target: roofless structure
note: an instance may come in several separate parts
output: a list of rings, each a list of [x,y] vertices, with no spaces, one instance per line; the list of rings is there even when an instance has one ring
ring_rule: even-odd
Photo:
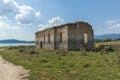
[[[53,28],[44,29],[46,30],[39,31],[35,33],[36,46],[39,48],[43,48],[52,50],[57,49],[73,50],[80,50],[84,48],[88,50],[91,50],[93,47],[94,39],[94,35],[93,30],[91,25],[85,22],[76,22],[74,23],[70,23],[62,25],[51,27]]]

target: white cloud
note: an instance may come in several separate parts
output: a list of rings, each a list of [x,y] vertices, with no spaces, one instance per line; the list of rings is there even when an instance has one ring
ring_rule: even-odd
[[[40,12],[35,10],[35,9],[28,5],[22,5],[18,4],[16,0],[0,0],[0,36],[1,40],[3,38],[11,38],[9,37],[15,38],[13,37],[17,38],[15,37],[19,38],[19,36],[19,35],[23,34],[24,36],[25,39],[26,38],[27,40],[26,34],[33,33],[30,35],[33,35],[35,30],[36,30],[37,26],[35,29],[35,26],[39,24],[40,20],[40,14],[41,16]],[[28,28],[25,26],[29,26],[29,31],[25,30]],[[23,37],[22,35],[20,38],[23,38]],[[34,24],[34,28],[33,26]],[[18,23],[20,24],[17,24]]]
[[[2,16],[14,14],[18,12],[18,4],[13,0],[0,0],[0,15]]]
[[[10,24],[6,22],[0,21],[0,29],[3,30],[19,30],[21,28],[19,27],[10,25]]]
[[[39,13],[41,12],[37,12],[35,11],[36,18],[37,16],[39,18],[41,14]]]
[[[19,6],[19,14],[17,14],[15,18],[18,22],[20,24],[31,24],[36,22],[39,21],[40,16],[40,12],[35,11],[32,7],[24,5],[23,6]]]
[[[11,25],[6,21],[2,20],[0,20],[0,37],[1,39],[7,37],[8,36],[9,37],[14,34],[12,34],[14,31],[17,31],[21,29],[20,27]],[[17,33],[13,33],[15,34]]]
[[[5,31],[1,31],[0,33],[0,37],[4,37],[6,34],[6,32]]]
[[[115,24],[109,27],[109,29],[118,28],[120,28],[120,22],[119,24]]]
[[[0,16],[0,29],[1,31],[8,30],[17,30],[21,28],[17,26],[14,26],[12,22],[5,16],[4,17]]]
[[[5,17],[0,16],[0,20],[1,20]]]
[[[51,26],[47,24],[43,25],[45,24],[39,24],[38,27],[39,27],[39,31],[43,30],[50,27]]]
[[[64,21],[65,20],[58,16],[56,17],[55,17],[49,20],[48,22],[49,24],[55,26],[53,25],[58,25]]]
[[[51,28],[51,27],[59,25],[63,23],[64,21],[65,20],[58,16],[53,18],[51,18],[50,21],[49,19],[47,24],[39,24],[39,25],[38,28],[39,26],[39,31],[49,28]]]
[[[8,18],[10,18],[8,17],[12,15],[12,19],[14,17],[17,22],[17,23],[22,24],[37,24],[35,23],[39,22],[40,17],[40,13],[41,12],[37,11],[30,6],[24,5],[20,5],[14,0],[0,0],[0,17],[1,16],[3,16],[2,17],[1,17],[0,18],[1,19],[4,15],[5,16]]]
[[[60,17],[59,16],[51,18],[46,24],[40,24],[38,23],[40,23],[41,12],[40,14],[40,12],[35,10],[35,9],[28,5],[20,5],[14,0],[0,0],[0,39],[3,35],[4,37],[6,36],[10,37],[10,36],[14,35],[13,36],[17,34],[18,37],[17,31],[21,29],[21,31],[23,30],[23,32],[26,31],[20,28],[18,25],[29,26],[37,25],[39,24],[39,28],[39,30],[41,30],[52,27],[58,25],[62,24],[64,20],[65,19],[63,19]],[[16,24],[17,23],[19,24]]]
[[[108,27],[109,29],[120,28],[120,20],[118,19],[119,20],[114,20],[106,21],[105,23]]]

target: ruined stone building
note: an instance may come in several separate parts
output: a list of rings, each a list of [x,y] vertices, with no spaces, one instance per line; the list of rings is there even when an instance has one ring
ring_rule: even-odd
[[[39,48],[52,49],[50,50],[58,49],[73,50],[80,50],[84,48],[88,50],[91,50],[93,47],[94,39],[94,35],[93,30],[91,25],[85,22],[76,22],[74,23],[70,23],[58,26],[53,26],[55,27],[50,28],[40,31],[36,32],[35,34],[36,46]]]

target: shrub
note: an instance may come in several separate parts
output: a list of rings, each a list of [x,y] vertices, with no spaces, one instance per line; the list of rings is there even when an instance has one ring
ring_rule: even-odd
[[[87,68],[90,67],[90,64],[87,63],[83,65],[83,68]]]

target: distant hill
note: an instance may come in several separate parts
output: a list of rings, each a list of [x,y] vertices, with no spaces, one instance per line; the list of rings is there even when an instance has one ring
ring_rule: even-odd
[[[95,39],[103,39],[110,38],[114,40],[115,39],[116,39],[120,38],[120,34],[105,34],[101,35],[95,35]]]
[[[13,39],[7,39],[5,40],[0,40],[0,43],[34,43],[34,41],[26,41]]]
[[[116,39],[120,38],[120,34],[104,34],[102,35],[95,35],[94,38],[97,39],[103,39],[110,38],[114,40],[115,39]],[[34,43],[36,41],[27,41],[14,39],[6,39],[4,40],[0,40],[0,43]]]

